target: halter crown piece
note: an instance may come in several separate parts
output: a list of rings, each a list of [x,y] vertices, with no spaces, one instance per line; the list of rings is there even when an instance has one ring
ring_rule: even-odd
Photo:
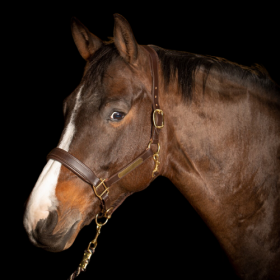
[[[139,155],[139,156],[118,172],[106,179],[98,178],[92,170],[68,152],[59,148],[55,148],[47,155],[47,159],[50,159],[58,161],[86,182],[91,185],[96,196],[100,199],[102,208],[101,215],[97,214],[96,218],[97,232],[94,240],[90,242],[88,247],[85,251],[83,259],[78,268],[70,277],[69,280],[72,280],[78,276],[80,272],[85,270],[88,264],[92,254],[93,254],[97,245],[97,239],[100,233],[101,227],[106,224],[108,220],[120,204],[114,208],[110,206],[110,199],[109,194],[111,186],[125,176],[152,156],[156,166],[152,172],[152,177],[158,176],[158,170],[159,162],[158,160],[160,148],[159,141],[159,130],[164,126],[163,113],[159,106],[158,85],[158,57],[155,50],[148,46],[142,46],[148,51],[150,59],[152,76],[153,123],[150,141],[146,150]],[[151,144],[157,145],[157,152],[153,153],[152,149],[150,148]],[[98,222],[99,217],[105,217],[106,221],[103,223]]]

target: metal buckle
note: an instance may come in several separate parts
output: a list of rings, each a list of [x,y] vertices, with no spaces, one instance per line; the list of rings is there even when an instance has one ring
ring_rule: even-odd
[[[97,197],[101,200],[103,200],[102,197],[105,192],[109,193],[109,189],[107,187],[104,182],[106,179],[104,179],[100,178],[100,182],[101,181],[98,185],[99,186],[94,187],[93,185],[93,189]],[[104,188],[104,190],[99,196],[97,193],[97,188],[102,184]]]
[[[164,124],[164,122],[163,111],[160,109],[155,109],[153,113],[153,122],[155,127],[158,128],[163,128]],[[162,116],[162,124],[158,126],[156,124],[155,117],[155,113],[161,114]]]

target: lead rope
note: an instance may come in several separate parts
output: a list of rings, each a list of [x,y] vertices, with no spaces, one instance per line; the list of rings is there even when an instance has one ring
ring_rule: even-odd
[[[94,253],[97,246],[97,241],[99,234],[100,236],[102,226],[104,226],[108,221],[111,217],[111,215],[109,215],[107,216],[106,214],[108,210],[107,210],[104,216],[106,218],[105,222],[103,223],[98,222],[98,219],[103,217],[102,215],[100,218],[98,213],[95,218],[96,226],[96,233],[95,237],[89,244],[87,248],[84,252],[83,258],[77,269],[71,275],[68,279],[68,280],[72,280],[79,276],[79,275],[81,272],[86,270],[87,265],[88,265],[92,255]]]

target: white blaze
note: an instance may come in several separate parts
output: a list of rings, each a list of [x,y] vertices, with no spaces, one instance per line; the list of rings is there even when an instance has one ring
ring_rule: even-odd
[[[58,203],[57,199],[55,195],[55,191],[61,167],[61,163],[53,160],[49,160],[45,166],[37,181],[33,190],[30,197],[26,210],[24,220],[24,224],[27,231],[29,232],[36,227],[37,222],[41,219],[45,219],[48,215],[50,210],[55,210]],[[75,106],[64,134],[60,143],[58,147],[66,151],[68,151],[74,135],[75,131],[75,127],[74,122],[76,114],[81,103],[80,98],[82,87],[81,87],[76,97]]]

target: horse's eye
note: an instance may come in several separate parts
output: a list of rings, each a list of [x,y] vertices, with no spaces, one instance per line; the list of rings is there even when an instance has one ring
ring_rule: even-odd
[[[120,120],[124,118],[125,114],[121,112],[113,112],[111,116],[110,117],[111,120],[115,120],[116,121]]]

